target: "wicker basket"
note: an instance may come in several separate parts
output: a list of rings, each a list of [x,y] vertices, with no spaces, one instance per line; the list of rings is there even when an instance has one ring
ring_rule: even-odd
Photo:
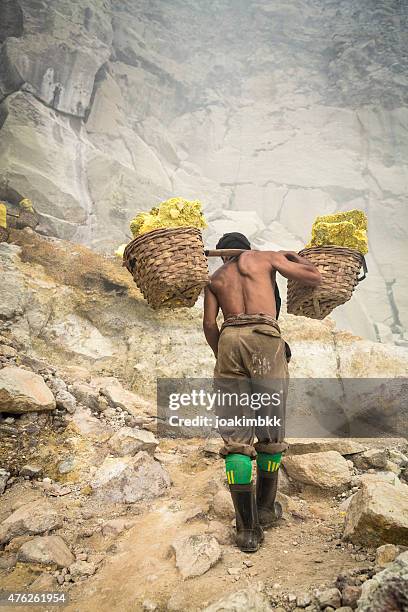
[[[166,307],[190,307],[194,305],[200,293],[209,280],[207,260],[204,253],[204,248],[200,231],[193,227],[183,227],[168,229],[158,229],[139,236],[127,245],[124,254],[124,264],[133,276],[135,282],[149,304],[154,309]]]
[[[323,319],[338,306],[350,300],[354,289],[359,282],[365,278],[365,273],[362,278],[358,277],[361,266],[366,270],[364,257],[360,252],[347,248],[332,246],[305,248],[299,254],[312,262],[319,270],[322,276],[322,283],[316,287],[305,286],[296,281],[288,280],[287,305],[287,313],[304,316],[315,319]]]
[[[0,227],[0,243],[3,242],[7,242],[9,237],[9,230],[6,228]]]

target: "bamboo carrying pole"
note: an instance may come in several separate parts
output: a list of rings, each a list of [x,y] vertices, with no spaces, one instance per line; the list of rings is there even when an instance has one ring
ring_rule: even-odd
[[[205,250],[205,255],[208,257],[230,257],[237,256],[246,251],[246,249],[208,249],[210,250]]]

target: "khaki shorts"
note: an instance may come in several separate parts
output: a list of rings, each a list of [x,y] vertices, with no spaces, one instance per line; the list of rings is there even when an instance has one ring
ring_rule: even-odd
[[[284,341],[279,330],[268,324],[252,323],[244,325],[232,325],[224,328],[220,335],[218,346],[218,356],[214,372],[215,384],[222,388],[239,389],[239,393],[254,394],[277,391],[283,391],[280,404],[275,406],[262,407],[254,413],[253,409],[238,403],[222,408],[222,415],[230,417],[255,416],[268,416],[280,422],[279,426],[258,426],[252,425],[235,427],[231,426],[219,427],[219,432],[225,443],[220,452],[224,456],[234,452],[254,457],[259,452],[275,453],[282,452],[288,448],[288,444],[284,441],[285,429],[285,409],[289,375]]]

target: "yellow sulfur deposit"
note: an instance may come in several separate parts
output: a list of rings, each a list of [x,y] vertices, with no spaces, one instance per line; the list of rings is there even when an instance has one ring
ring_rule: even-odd
[[[350,211],[317,217],[312,228],[312,238],[307,247],[324,246],[330,245],[341,246],[357,250],[364,255],[368,252],[367,225],[367,218],[364,212],[359,210],[352,210]]]
[[[207,225],[202,210],[201,203],[197,200],[189,201],[179,197],[175,197],[163,202],[157,207],[152,208],[149,213],[145,212],[139,213],[131,222],[130,227],[133,237],[161,228],[191,227],[195,227],[199,229],[207,227]]]
[[[29,212],[34,212],[34,210],[33,205],[31,200],[27,198],[23,198],[19,203],[19,206],[23,208],[25,210]]]
[[[119,246],[115,252],[115,256],[119,257],[119,258],[123,259],[124,251],[127,245],[126,243],[120,245]]]
[[[5,228],[7,228],[7,210],[6,205],[2,202],[0,202],[0,227]]]

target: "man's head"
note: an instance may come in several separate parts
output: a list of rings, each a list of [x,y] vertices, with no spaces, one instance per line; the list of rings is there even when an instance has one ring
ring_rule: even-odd
[[[247,237],[241,233],[237,232],[232,232],[228,233],[225,233],[219,240],[216,246],[216,249],[243,249],[250,250],[251,246],[249,241]]]

